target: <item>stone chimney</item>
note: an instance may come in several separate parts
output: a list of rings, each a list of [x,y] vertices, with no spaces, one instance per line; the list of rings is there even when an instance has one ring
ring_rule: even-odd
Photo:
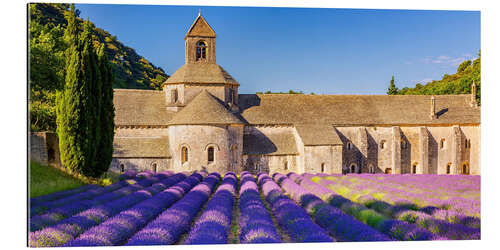
[[[430,118],[433,119],[437,119],[436,111],[435,98],[433,94],[431,97]]]
[[[478,106],[476,98],[477,94],[477,84],[476,86],[475,81],[473,81],[471,88],[471,95],[470,106],[472,107],[476,107]]]

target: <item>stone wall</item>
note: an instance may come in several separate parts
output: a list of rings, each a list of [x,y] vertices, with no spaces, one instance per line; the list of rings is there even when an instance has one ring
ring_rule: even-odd
[[[30,135],[30,145],[29,154],[31,160],[39,163],[44,165],[48,165],[61,166],[59,147],[57,135],[52,132],[31,132]]]
[[[170,148],[172,156],[172,170],[178,172],[182,171],[205,170],[209,172],[215,171],[222,172],[231,171],[240,172],[241,159],[243,143],[242,140],[243,126],[213,125],[214,126],[202,125],[175,125],[169,127],[169,134]],[[208,147],[214,147],[214,162],[208,162]],[[184,146],[188,149],[188,160],[182,163],[182,155],[181,151]],[[237,153],[234,153],[230,150],[237,150]]]
[[[113,158],[108,172],[122,173],[121,165],[123,164],[123,172],[132,169],[138,171],[154,171],[153,164],[156,164],[156,171],[159,172],[171,169],[170,168],[170,159],[164,158]]]
[[[339,174],[342,173],[342,145],[335,146],[329,145],[322,146],[304,146],[305,169],[307,173],[326,173],[330,174],[337,173]]]

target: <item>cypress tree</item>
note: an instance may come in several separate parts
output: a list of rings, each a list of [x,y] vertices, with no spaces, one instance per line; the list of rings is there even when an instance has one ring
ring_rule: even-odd
[[[114,111],[115,111],[113,103],[113,89],[112,87],[114,80],[111,67],[107,59],[104,48],[105,48],[103,43],[98,51],[98,59],[102,85],[101,90],[101,100],[102,100],[100,113],[101,117],[100,136],[100,140],[98,148],[97,160],[97,164],[96,168],[103,173],[107,171],[112,160],[114,132]]]
[[[90,22],[85,21],[81,40],[82,52],[82,67],[85,71],[85,75],[82,77],[86,80],[88,106],[84,107],[88,113],[88,120],[89,124],[88,131],[88,137],[89,155],[88,164],[82,173],[87,176],[98,177],[103,173],[97,170],[97,162],[98,148],[100,140],[101,124],[100,120],[101,118],[101,84],[102,86],[101,78],[101,74],[99,69],[97,57],[93,44]]]
[[[101,129],[101,102],[102,96],[101,87],[102,85],[97,56],[94,49],[91,31],[90,23],[86,22],[84,27],[83,34],[79,34],[78,24],[74,12],[73,5],[68,17],[68,27],[66,31],[66,37],[69,44],[67,55],[65,85],[63,90],[57,93],[57,129],[59,140],[59,145],[61,156],[61,161],[64,166],[74,172],[93,177],[99,177],[103,172],[97,169],[98,154]]]
[[[89,152],[88,129],[89,121],[88,112],[85,108],[88,104],[88,84],[84,77],[86,73],[82,64],[81,44],[79,42],[79,34],[76,21],[70,21],[76,18],[73,11],[68,16],[68,26],[66,32],[69,44],[67,52],[67,58],[65,70],[65,86],[61,91],[57,91],[56,104],[56,114],[57,131],[59,139],[60,158],[63,165],[73,172],[81,173],[88,168]]]
[[[389,89],[388,87],[387,94],[390,95],[396,95],[398,92],[398,90],[396,86],[395,85],[394,80],[394,76],[392,76],[392,78],[390,82]]]

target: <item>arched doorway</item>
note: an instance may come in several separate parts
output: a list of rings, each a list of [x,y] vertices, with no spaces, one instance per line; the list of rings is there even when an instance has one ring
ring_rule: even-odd
[[[326,171],[325,167],[325,163],[321,163],[321,173],[325,173],[325,169]]]
[[[349,170],[350,168],[350,173],[356,173],[357,165],[355,163],[351,163],[350,167]]]
[[[448,163],[446,167],[446,174],[451,174],[451,168],[452,164],[450,163]]]
[[[392,174],[392,168],[386,168],[385,170],[385,174]]]
[[[417,170],[418,164],[417,163],[413,163],[412,166],[411,173],[413,174],[417,174]]]

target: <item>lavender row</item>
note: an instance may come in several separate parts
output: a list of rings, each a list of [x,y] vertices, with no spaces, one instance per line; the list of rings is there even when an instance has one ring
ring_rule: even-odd
[[[433,218],[432,216],[422,212],[416,211],[404,211],[396,214],[396,216],[399,219],[410,223],[414,223],[420,227],[425,228],[434,233],[443,237],[454,240],[480,240],[480,229],[476,228],[469,227],[462,224],[456,224],[450,223],[446,221]]]
[[[176,174],[159,182],[154,184],[150,187],[137,191],[134,193],[108,203],[92,207],[71,217],[61,221],[54,226],[45,228],[39,231],[30,233],[29,238],[29,247],[46,247],[61,246],[72,240],[78,235],[91,227],[99,224],[112,216],[137,203],[145,200],[186,178],[185,174]]]
[[[140,189],[150,186],[154,183],[159,181],[159,178],[151,178],[145,179],[139,182],[99,196],[94,197],[93,199],[78,201],[73,202],[50,210],[45,213],[40,215],[34,216],[30,219],[30,232],[36,231],[48,226],[53,225],[59,221],[60,221],[79,212],[89,208],[93,206],[105,203],[119,198],[132,193]]]
[[[178,241],[182,234],[186,233],[190,229],[192,221],[205,202],[207,201],[215,186],[220,181],[220,175],[217,173],[212,173],[200,184],[195,187],[184,197],[167,210],[162,213],[154,220],[128,240],[127,245],[162,245],[173,244]],[[128,222],[133,226],[133,222]],[[119,243],[116,240],[114,244]]]
[[[136,232],[164,210],[172,205],[194,186],[200,182],[203,178],[200,174],[196,173],[164,191],[157,194],[152,197],[141,202],[126,210],[122,211],[118,214],[108,219],[101,224],[91,228],[64,246],[106,246],[117,245],[125,241]]]
[[[30,199],[30,206],[33,210],[34,207],[42,205],[42,203],[47,202],[53,201],[59,199],[72,195],[86,191],[92,189],[98,188],[100,186],[93,184],[88,184],[90,185],[85,185],[74,189],[57,192],[33,198]]]
[[[278,181],[283,189],[293,197],[293,199],[303,207],[319,225],[327,230],[339,240],[344,241],[387,241],[391,240],[390,238],[367,225],[357,220],[350,215],[345,214],[342,210],[331,206],[304,188],[296,184],[294,180],[300,181],[299,175],[294,174],[290,174],[290,179],[281,174],[275,174],[274,179]],[[317,190],[320,192],[323,190]]]
[[[271,204],[274,213],[279,223],[287,232],[294,242],[330,242],[334,241],[323,228],[314,223],[305,210],[299,206],[292,200],[285,195],[283,193],[280,187],[266,174],[260,173],[258,179],[266,199]]]
[[[128,170],[126,171],[118,177],[119,180],[122,181],[120,180],[132,179],[136,176],[137,172],[136,170]]]
[[[351,215],[362,222],[372,227],[396,240],[431,240],[442,239],[425,229],[417,227],[416,225],[407,223],[408,222],[391,219],[371,209],[366,208],[366,207],[355,203],[312,181],[308,178],[303,178],[299,185],[308,190],[313,194],[317,195],[329,204],[340,209],[346,213]]]
[[[226,244],[228,240],[228,235],[230,231],[233,205],[235,200],[235,192],[237,181],[237,176],[233,173],[230,172],[225,174],[221,184],[217,189],[212,199],[208,202],[202,215],[197,219],[184,244]]]
[[[69,196],[64,198],[49,202],[45,202],[35,207],[31,208],[30,213],[30,217],[32,217],[41,214],[50,209],[53,209],[73,202],[85,200],[93,198],[93,197],[107,193],[129,185],[137,183],[137,181],[133,180],[124,180],[107,186],[89,190],[84,192]]]
[[[239,205],[240,213],[240,243],[282,243],[281,238],[276,229],[270,215],[266,209],[260,197],[258,188],[253,175],[246,171],[241,174],[240,181]]]

